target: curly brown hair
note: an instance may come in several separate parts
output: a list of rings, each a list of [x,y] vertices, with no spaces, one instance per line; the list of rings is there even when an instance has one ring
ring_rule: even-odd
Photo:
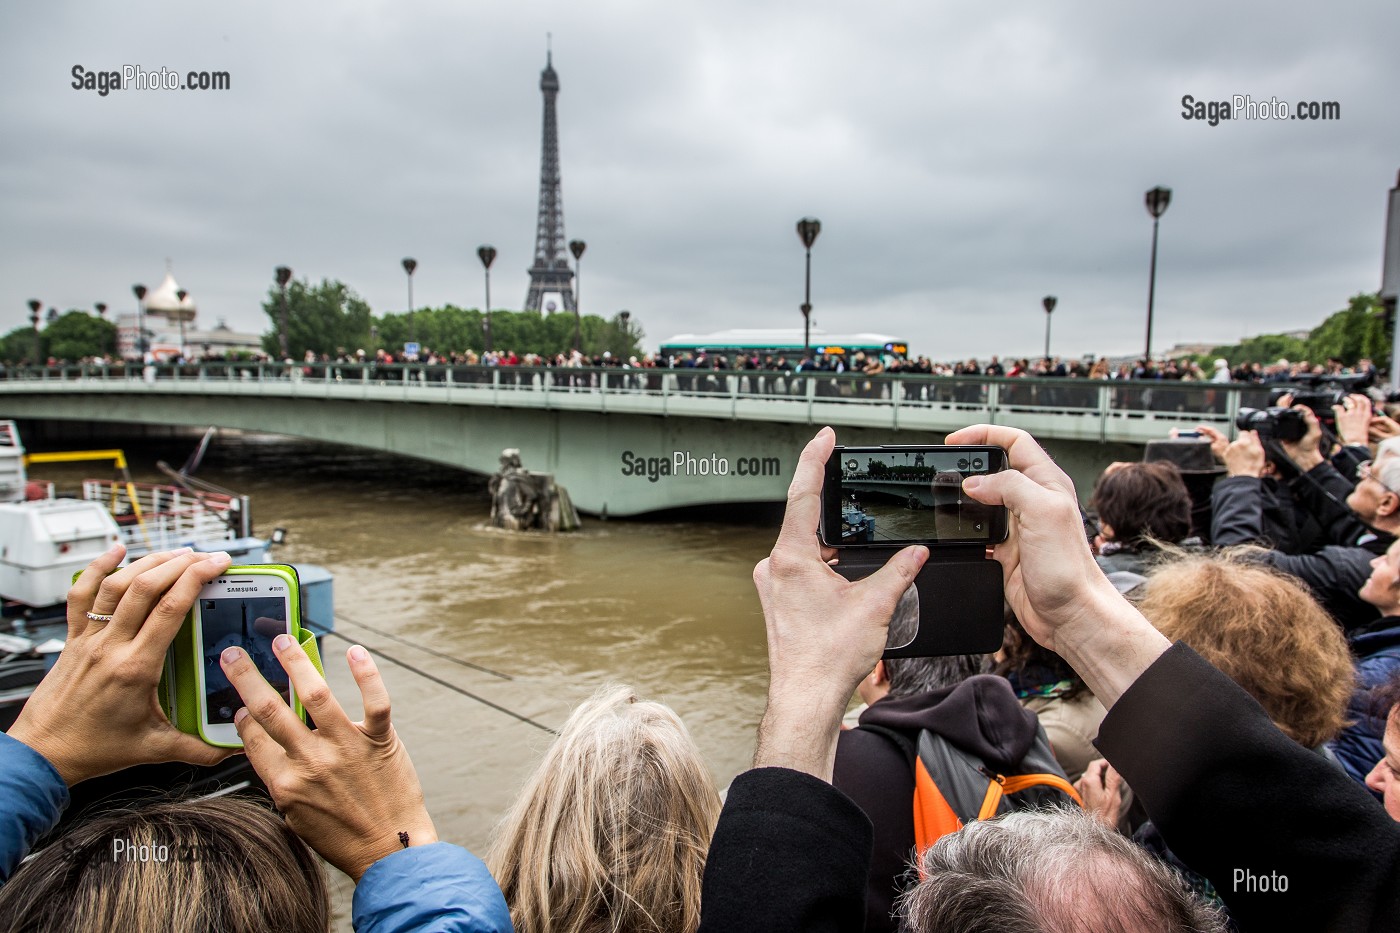
[[[1191,528],[1191,498],[1180,471],[1174,464],[1164,461],[1127,463],[1105,472],[1098,478],[1089,503],[1097,513],[1102,524],[1111,527],[1113,540],[1133,546],[1149,539],[1173,544],[1187,537]]]
[[[1330,740],[1346,724],[1345,708],[1354,686],[1354,669],[1344,636],[1334,621],[1301,584],[1291,577],[1252,561],[1243,553],[1227,551],[1211,556],[1183,556],[1160,566],[1151,576],[1139,609],[1169,639],[1182,641],[1250,693],[1285,733],[1310,749]]]

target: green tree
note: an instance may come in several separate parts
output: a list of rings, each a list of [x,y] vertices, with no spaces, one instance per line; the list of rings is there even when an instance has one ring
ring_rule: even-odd
[[[85,358],[115,353],[117,345],[117,328],[113,323],[84,311],[73,309],[64,313],[39,331],[39,360],[43,361],[50,357],[65,361],[75,362]],[[7,362],[34,361],[35,330],[25,324],[0,337],[0,358]]]
[[[0,356],[6,363],[34,362],[34,329],[26,324],[12,330],[0,338]]]
[[[1296,361],[1305,359],[1317,364],[1333,357],[1349,367],[1364,357],[1383,365],[1391,358],[1391,335],[1377,294],[1360,293],[1349,299],[1347,307],[1330,315],[1303,340],[1287,334],[1264,334],[1248,338],[1235,345],[1217,347],[1203,360],[1222,356],[1234,365],[1256,362],[1267,364],[1285,358]]]
[[[1351,366],[1363,357],[1382,362],[1389,360],[1391,344],[1378,294],[1360,293],[1351,298],[1346,309],[1334,313],[1310,333],[1305,348],[1306,358],[1315,363],[1334,357]]]
[[[86,358],[115,353],[117,348],[117,327],[111,322],[80,310],[69,310],[47,326],[42,332],[45,354],[65,361],[76,361]]]
[[[484,316],[478,309],[463,309],[453,305],[415,310],[411,330],[407,313],[388,313],[377,319],[379,346],[397,354],[413,332],[423,347],[440,353],[483,352],[485,345]],[[497,350],[550,356],[573,349],[575,320],[572,314],[560,313],[546,316],[536,312],[493,311],[491,317],[493,347]],[[595,355],[607,351],[624,356],[640,353],[641,327],[629,321],[625,326],[620,316],[609,320],[593,315],[584,315],[579,323],[584,354]]]
[[[323,279],[319,285],[311,286],[306,280],[292,280],[287,287],[288,355],[295,360],[301,358],[307,350],[332,356],[370,347],[373,316],[370,306],[349,287],[340,281]],[[263,350],[275,358],[280,355],[278,336],[281,316],[281,292],[275,285],[270,287],[263,308],[270,318],[272,329],[262,337]]]
[[[1214,358],[1224,358],[1232,364],[1251,363],[1271,364],[1282,358],[1293,360],[1304,358],[1304,342],[1296,337],[1285,334],[1264,334],[1244,339],[1239,344],[1218,347],[1197,362],[1208,368]]]

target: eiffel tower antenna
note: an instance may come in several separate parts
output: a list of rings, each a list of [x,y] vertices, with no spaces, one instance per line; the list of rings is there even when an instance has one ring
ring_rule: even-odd
[[[565,236],[559,162],[556,99],[560,86],[558,76],[552,65],[552,34],[547,34],[547,62],[540,79],[540,87],[544,100],[539,198],[534,259],[528,271],[531,278],[523,310],[573,312],[575,307],[573,284],[574,272],[570,269],[565,249]]]

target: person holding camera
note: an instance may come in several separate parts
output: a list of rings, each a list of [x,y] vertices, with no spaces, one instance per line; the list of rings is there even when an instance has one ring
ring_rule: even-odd
[[[977,502],[1009,509],[1011,532],[993,553],[1002,566],[1007,601],[1033,639],[1064,657],[1109,709],[1095,744],[1135,790],[1172,850],[1219,889],[1240,929],[1390,929],[1400,912],[1400,828],[1342,771],[1285,736],[1242,689],[1183,644],[1171,645],[1100,573],[1085,540],[1074,485],[1028,433],[1007,427],[979,425],[950,434],[949,444],[996,444],[1007,449],[1011,470],[967,479],[963,489]],[[905,548],[873,576],[851,584],[832,570],[817,538],[823,465],[835,441],[826,428],[804,450],[790,489],[784,527],[772,554],[754,570],[769,639],[770,697],[760,726],[755,769],[735,778],[715,832],[705,873],[701,930],[860,930],[862,893],[870,850],[870,823],[829,782],[843,700],[882,654],[892,607],[928,557],[923,547]],[[1063,845],[1070,836],[1049,831],[1020,835],[993,858],[966,858],[957,891],[976,890],[974,899],[940,898],[961,908],[959,927],[911,917],[913,931],[1007,929],[1013,917],[1027,929],[1052,928],[1072,918],[1081,928],[1191,930],[1194,916],[1177,901],[1161,901],[1127,862],[1136,856]],[[931,884],[966,830],[941,838],[924,863]],[[972,826],[977,839],[1002,839],[997,821]]]
[[[1322,431],[1316,415],[1304,406],[1295,407],[1307,428],[1298,440],[1272,440],[1268,450],[1257,432],[1243,431],[1224,451],[1228,476],[1217,484],[1213,496],[1212,540],[1216,545],[1257,544],[1277,547],[1264,530],[1268,502],[1265,478],[1282,462],[1297,475],[1286,483],[1292,499],[1312,516],[1327,543],[1312,553],[1287,553],[1280,549],[1265,551],[1258,559],[1304,581],[1343,628],[1350,631],[1375,619],[1376,610],[1357,595],[1371,572],[1371,561],[1386,550],[1400,529],[1400,439],[1382,442],[1375,460],[1360,463],[1355,484],[1342,475],[1320,450]],[[1347,441],[1364,438],[1371,407],[1352,398],[1351,407],[1338,406],[1337,421]]]

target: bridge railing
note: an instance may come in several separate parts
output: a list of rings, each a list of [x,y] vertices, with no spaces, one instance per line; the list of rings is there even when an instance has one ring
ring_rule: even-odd
[[[75,365],[9,369],[0,380],[0,392],[31,386],[101,382],[195,391],[202,385],[254,392],[335,393],[364,386],[363,397],[380,396],[372,387],[397,388],[423,396],[494,403],[615,409],[634,398],[659,397],[661,412],[784,418],[792,406],[805,406],[806,420],[818,420],[835,412],[886,411],[894,427],[922,422],[933,412],[967,420],[1031,423],[1046,415],[1061,423],[1086,420],[1079,436],[1122,434],[1108,428],[1135,420],[1175,422],[1199,421],[1217,425],[1230,434],[1237,409],[1267,405],[1268,386],[1193,382],[1007,378],[912,374],[800,373],[757,370],[560,368],[431,364],[219,362],[177,364]]]

